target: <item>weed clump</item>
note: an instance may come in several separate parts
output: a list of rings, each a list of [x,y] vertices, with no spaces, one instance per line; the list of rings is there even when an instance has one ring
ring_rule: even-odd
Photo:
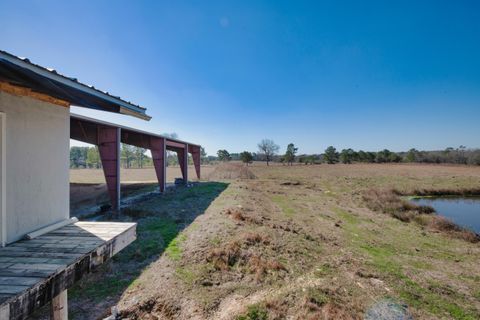
[[[444,217],[440,216],[434,216],[430,221],[429,226],[433,229],[444,232],[450,234],[456,238],[462,239],[472,243],[476,243],[480,241],[480,235],[472,231],[465,228],[459,226],[452,221]]]
[[[241,253],[241,249],[238,242],[229,243],[223,247],[217,248],[212,249],[209,253],[207,257],[207,261],[213,263],[214,268],[217,270],[223,270],[223,271],[227,270],[234,265],[239,261]]]
[[[276,260],[265,259],[260,255],[255,255],[249,256],[247,261],[249,268],[250,272],[255,275],[255,281],[260,282],[269,271],[288,271],[281,263]]]
[[[215,167],[215,169],[208,175],[207,179],[211,181],[221,180],[242,179],[256,179],[256,177],[251,170],[247,167],[239,163],[223,163]]]
[[[364,193],[363,198],[367,205],[371,210],[388,214],[402,221],[407,222],[411,221],[416,214],[430,214],[436,212],[431,206],[422,206],[414,204],[406,200],[401,198],[395,190],[380,190],[372,189]]]
[[[304,298],[303,305],[304,308],[310,311],[320,311],[323,305],[324,306],[329,300],[328,295],[324,293],[325,292],[313,288],[309,288]]]
[[[232,219],[233,219],[237,221],[245,221],[246,219],[246,218],[242,210],[238,208],[228,208],[225,210],[225,214],[230,215]]]
[[[269,273],[275,271],[287,271],[286,267],[275,259],[266,258],[260,254],[255,253],[251,250],[248,249],[253,246],[264,245],[270,245],[270,239],[266,236],[251,232],[248,232],[243,234],[235,240],[228,243],[220,247],[211,249],[206,258],[207,262],[212,263],[215,270],[224,271],[228,271],[236,265],[243,267],[242,270],[255,275],[255,280],[260,281]]]
[[[236,317],[236,320],[267,320],[268,318],[268,313],[264,306],[258,305],[252,305],[247,308],[247,310],[246,314],[242,315]]]
[[[223,211],[223,213],[229,216],[234,220],[238,222],[248,222],[260,225],[263,224],[262,219],[248,215],[246,214],[244,209],[239,207],[231,207],[233,208],[228,208]]]

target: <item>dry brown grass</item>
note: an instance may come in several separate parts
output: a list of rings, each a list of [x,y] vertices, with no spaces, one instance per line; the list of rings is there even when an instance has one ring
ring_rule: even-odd
[[[278,271],[287,271],[286,267],[275,259],[265,258],[258,254],[254,254],[250,256],[249,255],[247,263],[250,273],[254,274],[256,282],[261,282],[268,273]]]
[[[419,206],[401,198],[395,190],[382,190],[372,189],[364,192],[363,198],[367,205],[371,210],[388,214],[402,221],[407,222],[411,221],[416,214],[428,214],[436,212],[431,206]]]
[[[239,208],[228,208],[224,210],[225,215],[226,214],[231,216],[230,217],[234,220],[239,221],[245,221],[246,219],[245,215],[241,209]]]
[[[157,182],[156,172],[152,166],[147,168],[133,168],[127,169],[121,168],[120,174],[122,183],[147,182]],[[102,169],[70,169],[70,183],[91,183],[104,184],[105,182],[104,174]],[[181,171],[179,166],[170,166],[166,168],[167,182],[174,182],[175,178],[181,177]],[[215,168],[215,166],[207,165],[201,165],[201,173],[202,177],[207,177]],[[189,180],[196,181],[197,179],[195,170],[193,166],[189,166],[188,170]]]
[[[476,196],[480,195],[480,188],[470,188],[466,189],[464,188],[456,189],[452,188],[432,189],[427,189],[424,188],[420,189],[414,189],[409,195],[413,194],[417,196],[460,196],[465,197],[472,196]],[[399,193],[398,190],[397,193]]]
[[[357,314],[358,315],[353,315],[344,310],[341,306],[335,303],[327,303],[321,310],[319,315],[309,318],[312,319],[321,319],[328,320],[332,319],[341,320],[352,320],[361,319],[361,317]]]
[[[241,207],[229,207],[231,208],[227,208],[222,211],[225,215],[227,215],[232,219],[238,222],[242,222],[253,223],[258,225],[262,225],[263,224],[262,217],[253,216],[246,213],[245,209]]]
[[[434,216],[430,218],[430,223],[427,225],[431,228],[448,234],[455,238],[462,239],[469,242],[474,243],[480,242],[480,235],[479,235],[472,231],[459,226],[449,219],[442,216]]]
[[[128,317],[129,320],[147,320],[170,319],[174,319],[179,310],[179,306],[178,306],[171,302],[162,301],[162,299],[158,297],[153,297],[129,309],[123,310],[120,315],[122,319]]]
[[[265,257],[261,254],[257,254],[254,250],[249,250],[250,247],[258,245],[267,246],[271,244],[271,241],[269,237],[255,232],[246,232],[239,235],[238,238],[222,246],[210,250],[207,256],[206,260],[211,263],[216,270],[227,271],[237,264],[242,267],[247,267],[240,272],[248,272],[255,275],[255,281],[261,281],[267,273],[278,271],[287,271],[285,266],[275,259]]]
[[[223,180],[244,179],[254,179],[257,177],[253,173],[248,167],[243,164],[239,162],[225,162],[220,164],[214,168],[215,169],[206,176],[207,179],[213,181]]]
[[[451,188],[466,189],[480,187],[480,168],[453,166],[401,165],[369,165],[267,166],[254,163],[250,168],[258,178],[231,180],[228,188],[184,233],[187,239],[179,245],[183,253],[178,261],[164,254],[144,272],[130,289],[123,293],[120,309],[145,301],[151,296],[162,296],[155,306],[144,313],[146,320],[153,314],[160,319],[171,317],[178,319],[233,319],[237,316],[246,315],[241,319],[250,319],[249,306],[256,306],[263,319],[361,319],[375,302],[387,296],[407,305],[415,319],[455,318],[459,319],[478,318],[478,245],[451,238],[458,231],[449,224],[433,220],[437,215],[421,213],[430,211],[399,201],[401,194],[411,194],[414,189],[427,190],[434,187],[447,190]],[[365,207],[364,191],[368,194],[370,189],[389,190],[384,194],[370,193],[377,212],[393,207],[400,218],[416,222],[407,224],[391,218],[390,214],[379,214]],[[165,308],[166,297],[181,309]],[[439,231],[433,228],[445,229],[449,231]]]
[[[212,263],[215,269],[224,271],[228,270],[239,261],[243,252],[242,251],[239,242],[236,241],[229,243],[224,246],[218,248],[214,248],[210,250],[206,259],[208,262]]]
[[[244,233],[241,237],[241,241],[242,241],[247,245],[251,246],[252,245],[258,244],[260,243],[265,245],[269,245],[271,241],[269,237],[265,235],[260,235],[259,233],[251,232],[246,232],[248,233]]]
[[[337,319],[344,320],[359,319],[361,318],[356,311],[346,309],[345,306],[349,304],[344,302],[344,297],[332,288],[325,289],[315,288],[311,288],[306,291],[301,304],[302,314],[302,319],[320,319],[324,320]]]

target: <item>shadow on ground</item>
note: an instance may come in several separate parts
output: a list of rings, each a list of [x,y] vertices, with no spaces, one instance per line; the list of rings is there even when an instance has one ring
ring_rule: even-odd
[[[85,218],[103,213],[111,208],[107,187],[105,183],[70,183],[70,216],[80,218]],[[128,201],[129,198],[148,193],[158,190],[158,183],[127,183],[121,185],[121,197],[122,201]]]
[[[163,194],[150,197],[138,203],[133,203],[129,208],[123,209],[121,215],[116,217],[106,216],[96,220],[131,222],[137,222],[137,240],[117,255],[111,260],[77,283],[73,288],[69,289],[69,319],[97,319],[108,315],[112,306],[116,305],[122,294],[148,266],[164,253],[175,260],[181,253],[179,246],[182,235],[178,234],[193,222],[197,216],[203,214],[213,201],[227,188],[228,184],[219,182],[200,182],[191,187],[178,187],[170,189]],[[32,319],[48,319],[48,306],[32,317]]]

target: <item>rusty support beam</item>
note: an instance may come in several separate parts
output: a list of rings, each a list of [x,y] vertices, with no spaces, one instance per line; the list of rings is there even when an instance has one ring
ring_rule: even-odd
[[[185,146],[185,147],[176,151],[177,153],[178,161],[181,171],[184,182],[186,185],[188,182],[188,145]]]
[[[200,146],[190,145],[188,145],[189,151],[192,155],[192,158],[196,173],[198,179],[200,180],[201,174],[200,170],[201,168],[201,153]]]
[[[166,184],[166,144],[165,138],[150,137],[150,149],[152,154],[152,158],[160,188],[160,192],[164,192]]]
[[[112,207],[114,211],[118,211],[120,207],[120,128],[102,126],[98,126],[98,145],[100,156],[107,185],[108,192],[112,203]]]
[[[181,149],[185,148],[186,144],[170,140],[167,138],[166,142],[167,148],[172,148]]]

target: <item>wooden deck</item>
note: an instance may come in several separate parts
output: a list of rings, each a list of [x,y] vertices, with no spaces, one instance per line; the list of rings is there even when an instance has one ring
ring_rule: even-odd
[[[114,255],[136,239],[136,223],[100,222],[77,222],[50,232],[31,240],[22,240],[0,249],[0,319],[24,319],[35,310],[51,301],[51,299],[70,287],[84,275]]]

